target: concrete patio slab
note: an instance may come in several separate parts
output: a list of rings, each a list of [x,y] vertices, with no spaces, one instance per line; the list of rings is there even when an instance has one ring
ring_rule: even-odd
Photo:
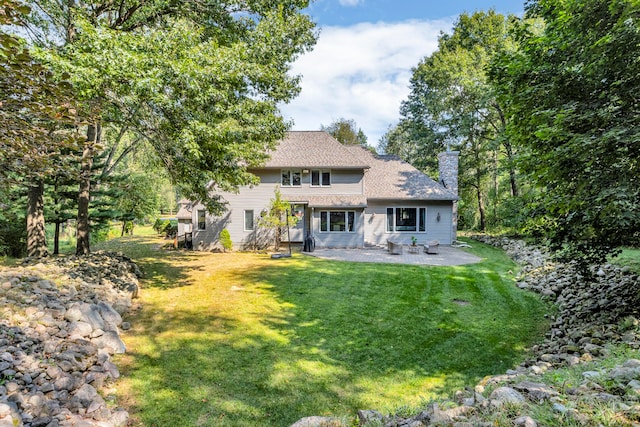
[[[421,250],[417,253],[410,253],[405,246],[402,254],[398,255],[390,254],[386,249],[378,248],[350,249],[317,249],[313,252],[303,252],[303,254],[320,258],[343,261],[356,262],[390,263],[399,264],[421,265],[450,266],[470,264],[479,262],[483,259],[458,248],[440,245],[438,254],[426,254]]]

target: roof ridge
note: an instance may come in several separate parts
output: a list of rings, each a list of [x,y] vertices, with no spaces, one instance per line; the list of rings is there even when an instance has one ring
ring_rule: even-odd
[[[371,166],[360,157],[355,155],[326,131],[288,131],[286,137],[279,141],[274,151],[270,152],[270,158],[263,167],[270,168],[285,168],[289,167],[306,168],[334,168],[357,169],[367,169]]]

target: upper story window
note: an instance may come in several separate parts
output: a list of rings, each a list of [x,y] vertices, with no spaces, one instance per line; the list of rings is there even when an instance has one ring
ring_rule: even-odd
[[[330,170],[311,170],[311,186],[331,186],[331,174]]]
[[[281,186],[301,186],[301,170],[282,170],[281,175]]]
[[[387,208],[387,223],[386,232],[426,232],[426,208],[412,208],[396,207],[394,208]]]
[[[198,230],[205,230],[206,228],[206,214],[205,210],[197,210],[197,224]]]

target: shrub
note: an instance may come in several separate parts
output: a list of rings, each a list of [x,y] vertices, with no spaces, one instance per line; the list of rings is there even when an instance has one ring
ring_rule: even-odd
[[[178,227],[177,223],[173,225],[170,221],[169,224],[165,227],[164,232],[165,232],[165,236],[169,238],[173,238],[176,237],[178,231]]]
[[[165,229],[169,224],[169,220],[164,220],[160,218],[158,218],[153,225],[153,229],[159,234],[160,234],[164,233]]]
[[[14,222],[8,221],[6,222],[0,222],[0,255],[4,255],[16,258],[20,258],[26,255],[26,230],[24,221],[18,221]]]
[[[173,219],[164,219],[158,218],[153,225],[153,229],[159,234],[164,234],[166,237],[171,238],[176,237],[178,229],[178,225],[177,220]]]
[[[232,248],[232,243],[229,231],[227,229],[223,229],[220,234],[220,242],[223,247],[225,251],[231,250]]]

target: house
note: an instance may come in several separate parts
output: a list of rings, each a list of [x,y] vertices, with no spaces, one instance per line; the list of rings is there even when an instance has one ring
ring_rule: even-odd
[[[314,238],[316,247],[332,248],[358,248],[372,245],[384,246],[388,240],[409,244],[414,236],[420,243],[438,239],[441,244],[449,244],[456,239],[457,223],[457,199],[458,152],[444,152],[439,155],[440,182],[435,181],[396,156],[377,155],[360,146],[344,146],[324,131],[291,131],[279,144],[263,167],[250,171],[260,178],[260,184],[250,187],[242,187],[237,194],[225,193],[221,196],[228,202],[226,213],[220,216],[209,215],[202,204],[182,200],[178,216],[178,234],[192,233],[194,249],[210,249],[218,245],[219,231],[228,228],[235,248],[251,248],[264,246],[265,240],[258,224],[260,215],[266,212],[277,187],[291,206],[290,214],[298,216],[298,224],[283,236],[283,241],[301,243],[309,235]]]

